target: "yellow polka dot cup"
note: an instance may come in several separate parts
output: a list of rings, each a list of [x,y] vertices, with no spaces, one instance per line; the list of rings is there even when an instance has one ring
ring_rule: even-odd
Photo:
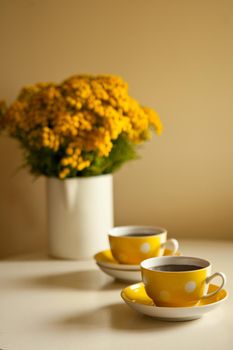
[[[171,253],[172,255],[176,253],[178,249],[179,245],[177,240],[173,239],[167,240],[167,232],[164,228],[145,226],[123,226],[121,227],[116,227],[111,229],[108,236],[112,254],[117,261],[122,264],[131,264],[135,265],[140,264],[140,262],[146,259],[153,257],[162,256],[167,245],[172,248]]]
[[[157,306],[168,307],[187,307],[196,305],[201,299],[211,297],[219,292],[224,287],[226,280],[224,273],[218,272],[211,274],[211,264],[206,260],[198,258],[192,257],[176,256],[178,257],[164,257],[147,259],[141,263],[142,280],[143,280],[148,296],[152,298]],[[207,294],[209,282],[217,276],[221,277],[221,286],[213,292]]]

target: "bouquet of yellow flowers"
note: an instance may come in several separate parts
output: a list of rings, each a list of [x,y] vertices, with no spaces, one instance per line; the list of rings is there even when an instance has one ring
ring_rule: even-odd
[[[138,102],[128,95],[128,86],[121,78],[114,76],[100,76],[78,75],[71,77],[60,84],[50,83],[41,83],[23,88],[14,102],[8,108],[3,101],[0,105],[0,129],[9,136],[18,139],[24,151],[25,163],[33,174],[63,179],[81,176],[90,176],[111,173],[117,169],[125,162],[137,158],[136,146],[150,138],[150,130],[152,126],[158,135],[162,132],[162,126],[159,117],[152,109],[140,106]]]

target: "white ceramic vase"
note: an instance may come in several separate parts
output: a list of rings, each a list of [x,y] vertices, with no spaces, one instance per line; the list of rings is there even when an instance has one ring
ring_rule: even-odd
[[[49,242],[49,254],[54,257],[69,259],[86,259],[90,258],[97,252],[107,248],[108,244],[107,239],[108,230],[113,226],[113,202],[112,175],[105,175],[61,180],[54,178],[47,178],[47,218]]]

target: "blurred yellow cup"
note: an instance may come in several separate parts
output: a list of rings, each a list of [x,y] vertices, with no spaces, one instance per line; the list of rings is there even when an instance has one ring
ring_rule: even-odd
[[[178,249],[179,245],[177,240],[173,239],[167,240],[167,233],[166,229],[157,227],[143,226],[124,226],[120,227],[115,227],[110,230],[108,236],[112,254],[115,259],[120,263],[125,264],[138,264],[142,261],[149,258],[153,257],[162,256],[164,252],[165,248],[168,244],[171,246],[172,255],[176,253]]]
[[[192,306],[198,303],[201,299],[210,297],[216,294],[224,287],[226,279],[225,275],[221,272],[217,272],[211,275],[211,264],[206,260],[194,257],[174,256],[162,257],[144,260],[141,264],[142,279],[145,285],[146,292],[154,301],[157,306],[174,307],[183,307]],[[209,282],[218,275],[222,281],[220,286],[213,292],[207,294]]]

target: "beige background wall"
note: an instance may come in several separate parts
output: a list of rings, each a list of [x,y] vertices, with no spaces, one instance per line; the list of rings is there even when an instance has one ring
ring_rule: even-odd
[[[0,96],[11,102],[22,85],[51,80],[59,81],[74,73],[110,73],[122,75],[130,84],[130,93],[144,104],[156,108],[162,118],[165,130],[163,136],[154,139],[141,149],[142,159],[127,165],[115,175],[115,212],[116,224],[153,224],[167,227],[173,236],[221,238],[233,238],[233,134],[233,51],[232,46],[233,24],[233,2],[228,0],[51,0],[0,0]],[[21,161],[21,153],[14,141],[0,138],[0,256],[16,253],[41,250],[46,248],[45,217],[45,192],[43,179],[33,182],[32,178],[24,171],[14,174]]]

